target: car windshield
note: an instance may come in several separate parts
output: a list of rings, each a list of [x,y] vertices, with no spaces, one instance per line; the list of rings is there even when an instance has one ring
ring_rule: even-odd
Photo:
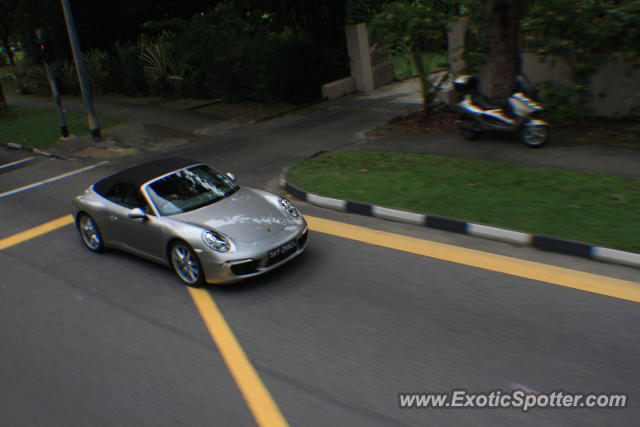
[[[161,215],[171,215],[190,211],[213,203],[228,196],[237,190],[238,186],[225,176],[204,165],[199,165],[172,174],[154,181],[147,186],[147,193]]]

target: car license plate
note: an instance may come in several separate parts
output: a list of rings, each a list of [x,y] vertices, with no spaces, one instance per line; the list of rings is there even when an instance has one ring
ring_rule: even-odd
[[[269,252],[269,258],[270,260],[282,258],[286,257],[290,253],[296,250],[297,246],[296,240],[292,240],[284,245],[270,251]]]

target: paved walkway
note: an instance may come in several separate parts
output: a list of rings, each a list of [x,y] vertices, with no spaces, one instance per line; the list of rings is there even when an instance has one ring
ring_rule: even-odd
[[[357,143],[345,146],[343,150],[366,150],[410,152],[454,156],[535,166],[563,168],[587,172],[607,173],[640,178],[640,150],[592,145],[574,145],[569,141],[553,141],[541,149],[530,149],[519,142],[515,136],[500,136],[468,142],[455,132],[445,133],[434,132],[426,134],[399,134],[373,138],[360,137]],[[191,110],[175,110],[152,105],[126,104],[112,102],[96,101],[96,108],[99,115],[109,115],[132,121],[127,124],[103,131],[104,141],[96,144],[90,137],[77,138],[48,149],[56,154],[64,156],[107,158],[119,157],[144,152],[156,152],[187,144],[199,139],[214,137],[231,132],[240,124]],[[318,104],[310,110],[304,110],[306,115],[313,114],[313,110],[365,109],[372,110],[397,111],[398,117],[421,108],[420,88],[415,78],[382,87],[369,94],[357,94]],[[9,105],[55,108],[52,99],[32,96],[9,96]],[[84,112],[84,108],[80,100],[73,100],[64,104],[68,111]]]
[[[573,145],[569,142],[551,140],[547,146],[539,149],[532,149],[519,142],[518,138],[506,135],[489,139],[467,140],[455,132],[434,132],[427,134],[392,135],[376,138],[366,138],[361,142],[345,148],[345,150],[353,150],[407,152],[469,158],[488,161],[518,164],[530,166],[566,169],[590,173],[603,173],[635,178],[640,178],[640,150],[620,147],[611,147],[593,144],[589,145]]]
[[[209,137],[228,132],[241,124],[223,120],[212,115],[201,113],[197,111],[166,108],[154,105],[121,103],[96,100],[95,107],[99,122],[101,117],[110,115],[130,122],[102,131],[103,141],[96,143],[90,136],[71,138],[54,146],[47,147],[47,151],[63,157],[115,158],[147,152],[157,152],[187,144],[203,137]],[[49,97],[10,95],[8,99],[8,105],[41,108],[56,108],[53,99]],[[84,113],[86,110],[81,99],[64,99],[63,104],[66,111]]]

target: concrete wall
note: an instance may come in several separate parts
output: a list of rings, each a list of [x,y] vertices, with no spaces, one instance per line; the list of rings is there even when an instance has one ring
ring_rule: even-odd
[[[589,97],[590,101],[587,107],[591,114],[598,116],[626,116],[632,114],[640,105],[640,70],[633,70],[630,64],[619,61],[612,60],[600,66],[596,73],[592,76],[591,83],[592,89]],[[561,86],[572,86],[571,67],[564,57],[541,58],[531,53],[522,53],[522,60],[523,70],[533,84],[548,82]]]
[[[368,37],[367,26],[364,22],[359,24],[345,26],[348,52],[350,60],[350,71],[355,83],[355,90],[362,92],[368,92],[374,90],[373,75],[370,53],[370,47]]]
[[[355,83],[353,77],[347,77],[345,78],[328,83],[322,86],[321,90],[323,98],[328,99],[335,99],[348,94],[355,92]]]
[[[592,86],[588,108],[592,114],[600,116],[624,116],[637,113],[640,108],[640,70],[634,70],[630,64],[613,60],[601,65],[592,78],[591,82]],[[547,82],[561,86],[572,86],[571,65],[563,57],[547,58],[539,57],[531,53],[522,53],[522,63],[523,71],[533,84]],[[467,30],[468,20],[460,19],[449,24],[449,59],[454,73],[460,73],[464,67],[462,56],[464,49],[464,36]],[[486,74],[486,67],[481,67],[479,77],[481,81],[486,83],[488,79],[482,77]],[[482,90],[486,92],[487,88],[483,85]]]
[[[333,99],[357,91],[368,93],[374,89],[374,73],[371,61],[370,50],[367,28],[365,23],[345,26],[348,53],[350,60],[350,70],[351,76],[323,85],[321,89],[323,97],[329,99]]]
[[[628,64],[617,61],[610,61],[601,66],[597,73],[592,79],[592,108],[594,114],[604,116],[624,116],[632,114],[640,115],[640,70],[635,70]]]

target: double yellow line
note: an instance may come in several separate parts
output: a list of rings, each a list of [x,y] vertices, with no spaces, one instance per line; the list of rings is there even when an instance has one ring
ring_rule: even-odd
[[[640,283],[622,280],[544,264],[430,241],[314,217],[306,217],[311,230],[364,243],[397,250],[530,279],[631,301],[640,302]],[[287,426],[287,422],[255,370],[208,291],[201,289],[189,288],[189,292],[209,332],[242,394],[257,423],[263,427],[278,427]],[[73,223],[72,215],[68,215],[0,240],[0,250],[8,248]]]
[[[262,427],[284,427],[288,425],[281,412],[255,370],[208,291],[201,289],[189,288],[189,292],[208,330],[243,396],[257,423]],[[0,240],[0,250],[6,249],[13,246],[66,226],[74,222],[73,216],[67,215],[33,228]]]

